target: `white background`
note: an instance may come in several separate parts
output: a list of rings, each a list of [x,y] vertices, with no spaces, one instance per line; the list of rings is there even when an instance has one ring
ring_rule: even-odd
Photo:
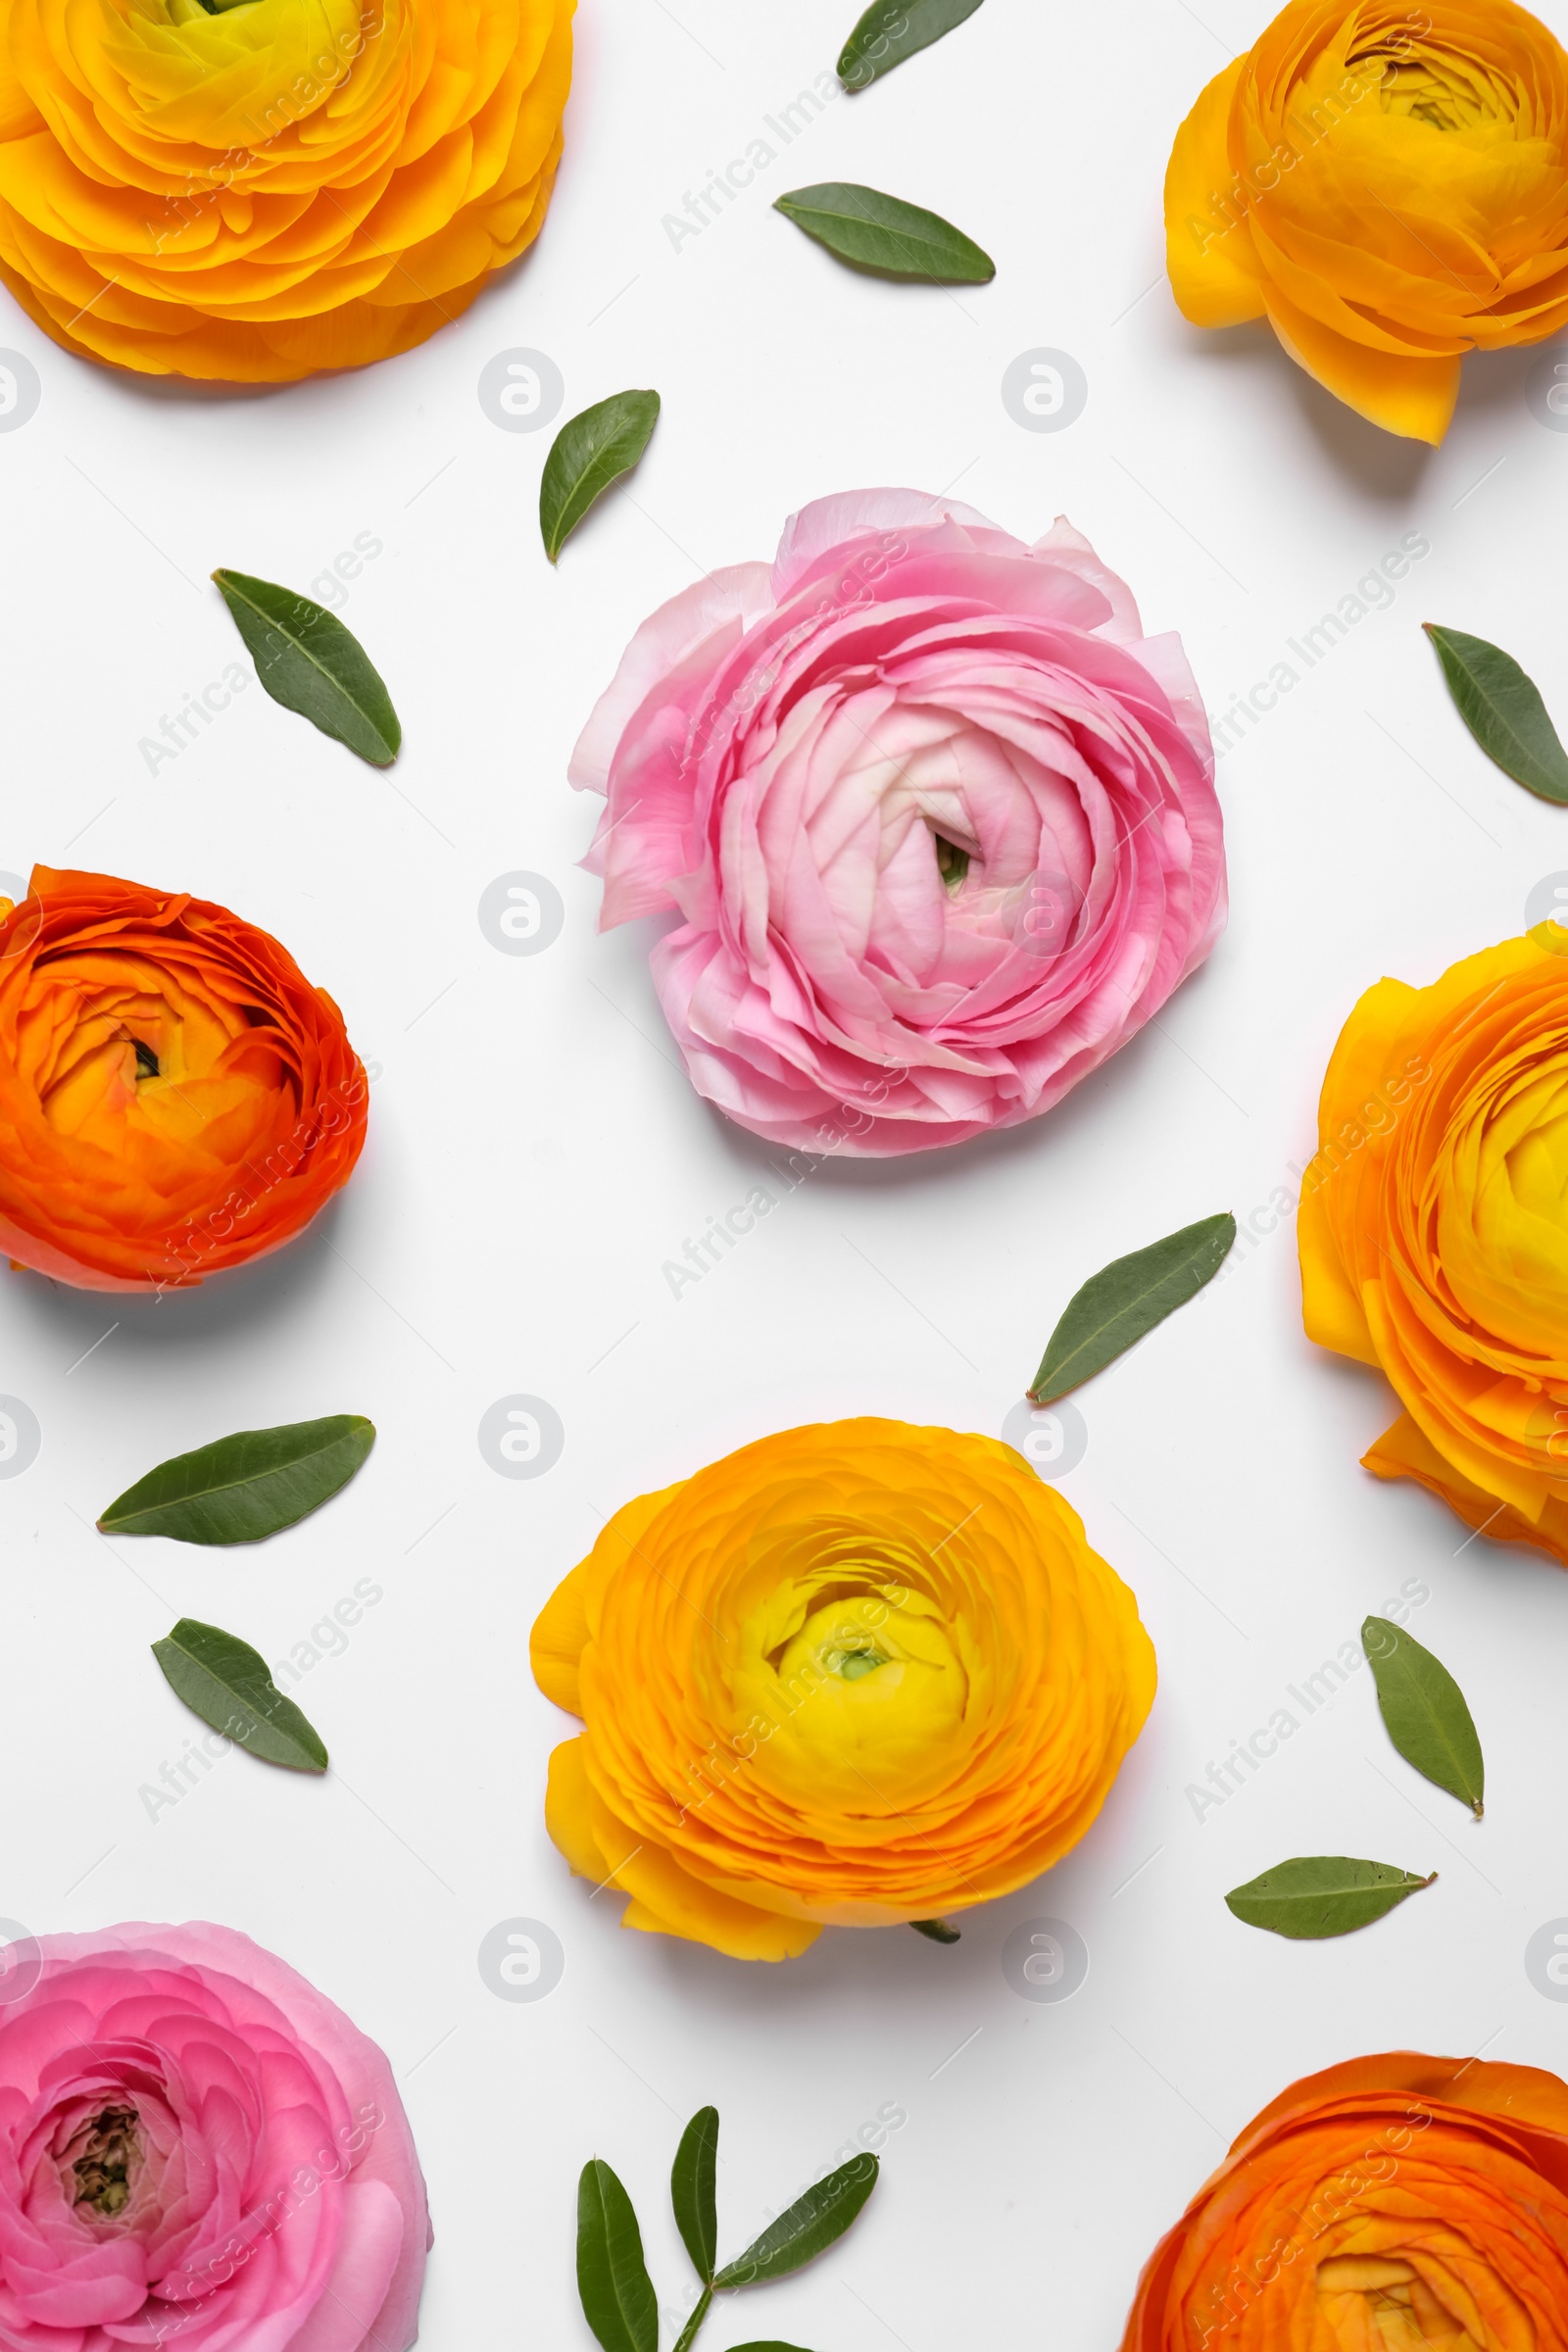
[[[1568,720],[1561,502],[1568,444],[1526,407],[1529,353],[1468,362],[1457,422],[1439,453],[1379,435],[1312,387],[1256,328],[1203,336],[1181,322],[1163,282],[1159,189],[1173,129],[1200,87],[1265,21],[1241,0],[1048,7],[1004,0],[862,96],[830,105],[723,218],[674,251],[661,220],[834,63],[853,0],[588,0],[555,209],[531,259],[421,351],[343,379],[235,396],[118,377],[63,356],[7,304],[0,341],[35,362],[42,404],[1,446],[7,741],[2,867],[78,863],[223,901],[277,934],[337,1000],[375,1077],[368,1151],[341,1203],[284,1256],[160,1303],[105,1299],[1,1274],[0,1385],[37,1412],[42,1453],[1,1492],[0,1641],[11,1784],[0,1910],[37,1931],[200,1915],[239,1926],[291,1959],[387,2046],[403,2080],[436,2213],[424,2343],[589,2345],[572,2291],[573,2181],[597,2150],[633,2189],[666,2311],[686,2292],[663,2184],[681,2123],[708,2099],[722,2111],[721,2250],[736,2249],[883,2104],[906,2109],[865,2220],[816,2270],[712,2317],[712,2352],[758,2334],[847,2352],[990,2341],[1112,2352],[1141,2262],[1245,2120],[1299,2073],[1396,2044],[1560,2066],[1568,2018],[1526,1980],[1526,1939],[1568,1907],[1560,1720],[1568,1580],[1548,1559],[1478,1543],[1420,1491],[1377,1486],[1356,1458],[1393,1414],[1381,1381],[1307,1346],[1288,1228],[1080,1397],[1090,1446],[1063,1488],[1139,1599],[1161,1662],[1154,1713],[1098,1826],[1050,1881],[965,1920],[959,1945],[839,1931],[778,1969],[618,1930],[612,1901],[570,1880],[541,1827],[545,1756],[568,1729],[528,1679],[527,1628],[611,1509],[770,1429],[863,1411],[996,1433],[1071,1290],[1108,1258],[1204,1213],[1262,1209],[1311,1150],[1320,1072],[1349,1004],[1384,972],[1418,981],[1523,925],[1526,894],[1568,861],[1568,820],[1491,769],[1457,723],[1419,622],[1438,618],[1505,644]],[[701,1103],[674,1063],[645,970],[652,926],[596,936],[597,884],[577,870],[595,813],[564,781],[572,740],[637,621],[707,567],[769,555],[789,512],[833,489],[884,483],[949,490],[1028,538],[1064,511],[1136,589],[1150,629],[1178,628],[1215,712],[1412,530],[1432,553],[1221,764],[1234,916],[1210,962],[1144,1035],[1051,1116],[987,1146],[817,1173],[678,1301],[660,1267],[766,1174],[767,1152]],[[305,589],[363,531],[384,541],[342,608],[394,690],[408,749],[382,776],[252,689],[155,777],[137,745],[239,651],[209,572],[222,563]],[[94,1537],[95,1512],[158,1459],[229,1431],[344,1409],[372,1415],[380,1441],[353,1489],[297,1532],[234,1554]],[[1364,1669],[1229,1802],[1198,1819],[1185,1791],[1410,1577],[1431,1588],[1412,1628],[1462,1676],[1487,1748],[1484,1827],[1393,1757]],[[155,1821],[138,1794],[192,1733],[146,1646],[190,1612],[283,1656],[366,1575],[385,1596],[297,1692],[333,1750],[332,1776],[306,1782],[233,1755]],[[647,461],[549,568],[536,530],[537,482],[550,436],[499,431],[475,398],[483,364],[517,345],[557,360],[570,413],[625,385],[657,385],[665,409]],[[954,218],[998,259],[995,284],[951,294],[852,275],[769,210],[779,191],[837,175],[884,186]],[[1285,1854],[1339,1850],[1442,1873],[1434,1888],[1344,1942],[1297,1947],[1236,1924],[1222,1893]],[[1009,1928],[1045,1914],[1072,1922],[1092,1953],[1088,1984],[1057,2007],[1017,1998],[998,1963]],[[480,1414],[514,1391],[549,1398],[567,1433],[559,1466],[531,1483],[495,1476],[475,1444]],[[485,885],[515,868],[552,877],[568,910],[560,941],[534,959],[497,954],[475,919]],[[508,2005],[478,1976],[480,1938],[516,1915],[553,1924],[567,1965],[549,1999]],[[1070,430],[1029,434],[1002,407],[1003,369],[1038,345],[1073,353],[1091,393]]]

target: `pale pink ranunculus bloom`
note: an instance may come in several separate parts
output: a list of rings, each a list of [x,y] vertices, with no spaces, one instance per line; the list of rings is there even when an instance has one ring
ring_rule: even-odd
[[[416,2340],[418,2301],[430,2237],[425,2191],[407,2119],[385,2056],[334,2005],[280,1960],[236,1932],[204,1923],[166,1928],[132,1923],[92,1934],[19,1938],[6,1947],[0,1982],[0,2348],[20,2352],[404,2352]]]
[[[790,1148],[879,1155],[956,1143],[1043,1113],[1139,1029],[1206,955],[1225,920],[1225,866],[1211,745],[1200,700],[1176,636],[1144,637],[1132,594],[1064,519],[1031,548],[963,506],[909,491],[880,489],[820,500],[790,520],[775,562],[721,570],[662,608],[638,631],[576,747],[570,780],[608,798],[588,865],[605,879],[601,927],[670,908],[684,917],[654,949],[655,985],[695,1087],[744,1127]]]

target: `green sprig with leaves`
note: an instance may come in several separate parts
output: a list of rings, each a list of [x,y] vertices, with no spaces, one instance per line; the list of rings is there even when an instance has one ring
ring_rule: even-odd
[[[807,2190],[732,2262],[717,2264],[716,2165],[719,2123],[715,2107],[700,2109],[685,2129],[672,2167],[671,2195],[675,2223],[698,2277],[701,2293],[672,2352],[689,2352],[716,2296],[787,2277],[820,2255],[849,2230],[869,2198],[880,2172],[877,2157],[860,2154]],[[584,2316],[603,2352],[659,2352],[658,2300],[647,2270],[636,2212],[624,2187],[609,2164],[596,2157],[583,2168],[578,2191],[577,2278]],[[735,2348],[737,2352],[800,2352],[800,2348],[761,2340]]]

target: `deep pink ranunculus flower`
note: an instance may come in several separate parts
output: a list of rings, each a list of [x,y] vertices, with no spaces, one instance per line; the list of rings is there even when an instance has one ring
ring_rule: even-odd
[[[130,1926],[12,1942],[0,1980],[0,2345],[8,2352],[121,2352],[145,2345],[172,2352],[405,2352],[415,2341],[429,2233],[425,2189],[387,2059],[336,2007],[276,1957],[221,1926]]]
[[[685,918],[654,950],[656,987],[695,1086],[743,1126],[789,1147],[878,1155],[956,1142],[1044,1112],[1140,1028],[1205,956],[1223,924],[1226,901],[1222,828],[1203,710],[1177,637],[1144,638],[1133,596],[1064,520],[1031,548],[966,508],[907,490],[850,493],[810,505],[788,523],[775,563],[725,569],[667,604],[639,630],[576,748],[571,781],[608,797],[589,865],[605,878],[602,926],[671,908]]]

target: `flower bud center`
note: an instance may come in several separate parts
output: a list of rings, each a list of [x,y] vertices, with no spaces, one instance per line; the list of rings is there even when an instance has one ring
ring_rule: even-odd
[[[1319,2308],[1328,2323],[1333,2342],[1348,2352],[1359,2352],[1366,2345],[1376,2345],[1379,2352],[1419,2352],[1420,2347],[1436,2343],[1446,2352],[1483,2352],[1460,2321],[1448,2311],[1411,2264],[1396,2257],[1339,2256],[1321,2263],[1315,2275]]]
[[[71,2198],[74,2206],[86,2204],[103,2217],[112,2218],[123,2209],[131,2193],[131,2175],[141,2162],[141,2149],[136,2131],[139,2116],[133,2106],[106,2106],[76,2132],[65,2151],[76,2183]]]

